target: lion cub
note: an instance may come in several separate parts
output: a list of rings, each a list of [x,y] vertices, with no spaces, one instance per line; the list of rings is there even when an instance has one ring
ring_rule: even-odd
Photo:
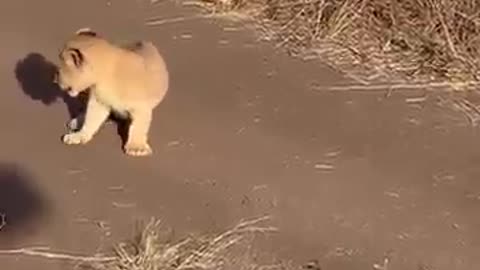
[[[65,134],[62,139],[65,144],[84,144],[89,142],[109,116],[111,112],[115,114],[129,119],[128,137],[124,146],[125,153],[132,156],[144,156],[152,154],[152,150],[148,142],[148,135],[152,118],[152,113],[156,106],[164,99],[169,87],[169,74],[164,60],[156,48],[151,42],[143,41],[130,44],[122,47],[111,43],[88,28],[81,28],[65,44],[59,55],[60,61],[55,79],[60,88],[75,98],[80,92],[90,89],[85,115],[79,116],[84,118],[82,127],[78,131]],[[71,125],[76,125],[79,119],[71,119]]]

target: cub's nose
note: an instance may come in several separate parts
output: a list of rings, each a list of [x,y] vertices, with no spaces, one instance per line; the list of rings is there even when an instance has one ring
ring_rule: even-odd
[[[66,85],[60,81],[59,73],[57,70],[54,74],[53,81],[53,83],[57,85],[60,89],[68,91],[72,90],[71,89],[71,87]]]

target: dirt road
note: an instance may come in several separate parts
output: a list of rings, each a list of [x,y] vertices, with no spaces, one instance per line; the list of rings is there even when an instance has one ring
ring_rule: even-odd
[[[3,42],[0,66],[0,98],[2,131],[0,145],[0,210],[7,214],[9,223],[0,230],[0,249],[30,246],[49,246],[56,250],[88,254],[128,236],[137,218],[159,217],[178,233],[218,231],[234,224],[241,218],[270,214],[281,231],[261,245],[264,251],[301,265],[316,259],[325,270],[371,269],[388,257],[388,270],[452,269],[471,270],[480,267],[480,181],[480,151],[478,130],[468,126],[461,116],[443,108],[436,98],[429,96],[425,101],[410,103],[408,98],[423,97],[421,92],[329,92],[326,87],[349,82],[342,75],[319,63],[297,61],[265,44],[258,43],[248,31],[234,31],[230,25],[205,19],[172,22],[156,26],[145,26],[145,20],[151,17],[172,18],[188,15],[192,11],[163,0],[153,6],[145,1],[67,1],[53,0],[37,1],[18,0],[5,3],[0,11],[0,30]],[[59,141],[69,116],[65,103],[48,91],[48,83],[36,76],[43,60],[54,61],[64,39],[78,28],[89,26],[117,41],[139,38],[152,39],[165,55],[172,77],[171,92],[155,113],[151,141],[155,155],[145,159],[128,158],[123,153],[114,123],[107,124],[90,144],[83,147],[67,147]],[[1,269],[73,269],[70,264],[21,256],[0,256]]]

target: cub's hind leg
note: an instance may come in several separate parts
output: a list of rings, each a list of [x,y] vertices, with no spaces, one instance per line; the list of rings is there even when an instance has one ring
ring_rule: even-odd
[[[136,156],[147,156],[152,154],[152,150],[148,142],[148,133],[150,128],[152,117],[152,110],[145,109],[145,110],[131,112],[131,120],[128,132],[128,137],[125,145],[124,150],[127,155]]]
[[[64,135],[62,139],[64,143],[69,145],[76,144],[84,144],[90,141],[97,132],[101,126],[106,120],[108,117],[110,112],[110,108],[101,103],[96,99],[94,95],[90,95],[87,105],[84,122],[80,130],[75,132],[69,133]]]

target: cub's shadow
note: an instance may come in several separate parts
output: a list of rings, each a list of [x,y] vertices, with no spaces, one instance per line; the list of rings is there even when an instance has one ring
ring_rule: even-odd
[[[15,245],[17,241],[21,241],[21,238],[35,231],[39,220],[46,217],[48,205],[41,193],[35,186],[28,174],[18,166],[7,164],[0,164],[0,247],[3,248],[7,246]]]
[[[73,98],[61,90],[54,82],[54,78],[57,68],[53,63],[48,61],[44,56],[38,53],[30,53],[24,58],[17,62],[15,69],[15,75],[24,93],[32,99],[41,102],[46,105],[51,105],[59,99],[65,103],[69,112],[71,118],[76,117],[85,110],[86,99],[84,95],[79,98]]]

